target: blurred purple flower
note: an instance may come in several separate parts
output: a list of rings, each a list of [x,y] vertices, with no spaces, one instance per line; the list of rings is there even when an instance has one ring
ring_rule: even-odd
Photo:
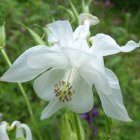
[[[98,115],[98,110],[95,106],[90,112],[84,113],[80,115],[80,118],[85,120],[89,123],[92,123],[93,119]]]
[[[87,113],[82,114],[81,113],[80,118],[88,121],[89,123],[91,120],[91,118],[89,112]]]
[[[94,107],[91,112],[92,112],[92,116],[95,117],[98,115],[98,109],[95,107]]]

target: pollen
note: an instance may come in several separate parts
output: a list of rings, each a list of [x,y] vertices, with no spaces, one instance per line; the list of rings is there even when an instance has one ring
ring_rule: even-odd
[[[60,102],[67,102],[71,100],[72,98],[73,91],[72,86],[69,82],[64,81],[60,81],[55,85],[55,89],[54,90],[56,94],[56,97],[58,97]]]

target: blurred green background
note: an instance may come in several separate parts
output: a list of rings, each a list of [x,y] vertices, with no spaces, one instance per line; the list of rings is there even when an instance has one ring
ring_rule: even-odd
[[[6,33],[7,37],[6,44],[6,51],[9,57],[12,62],[24,51],[32,46],[36,45],[33,39],[25,28],[17,22],[21,22],[35,31],[41,36],[44,34],[43,29],[39,26],[43,27],[54,20],[61,20],[68,19],[71,21],[70,15],[63,9],[59,7],[60,5],[66,8],[70,8],[70,3],[66,0],[0,0],[0,24],[2,25],[5,20],[6,22]],[[136,49],[136,50],[128,54],[122,53],[112,56],[106,57],[105,60],[106,67],[110,68],[115,72],[119,79],[124,99],[124,103],[133,122],[129,123],[125,123],[117,120],[112,120],[111,128],[112,130],[112,140],[140,140],[140,49]],[[120,45],[124,45],[128,40],[133,40],[137,42],[140,40],[140,1],[136,0],[129,0],[125,1],[121,0],[93,0],[90,5],[90,12],[99,18],[101,22],[97,25],[91,28],[91,35],[95,35],[97,33],[105,33],[111,35]],[[16,85],[12,83],[4,83],[0,82],[0,111],[3,115],[2,120],[7,120],[5,121],[11,122],[15,120],[19,120],[26,123],[30,126],[34,136],[34,140],[36,140],[36,136],[34,134],[34,128],[31,122],[24,99]],[[40,129],[41,133],[45,140],[59,140],[60,130],[60,123],[61,117],[65,110],[58,111],[54,116],[47,120],[40,121],[40,115],[41,111],[47,104],[47,103],[38,98],[33,90],[32,86],[32,82],[28,82],[23,84],[27,93],[29,99],[31,103],[35,117],[37,120],[39,130]],[[104,113],[102,110],[100,101],[96,93],[94,92],[95,101],[95,105],[98,109],[98,116],[95,117],[92,125],[93,125],[96,130],[91,130],[91,126],[86,120],[82,120],[83,125],[85,130],[86,140],[104,140],[105,134],[105,124]],[[0,76],[8,69],[8,67],[3,58],[0,52]],[[79,13],[82,12],[81,0],[74,0],[72,1]]]

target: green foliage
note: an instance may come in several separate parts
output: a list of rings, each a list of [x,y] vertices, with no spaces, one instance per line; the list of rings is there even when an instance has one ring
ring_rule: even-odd
[[[82,11],[82,4],[77,0],[72,0],[71,4],[66,0],[60,0],[56,1],[48,0],[0,0],[0,25],[3,25],[3,22],[6,21],[6,33],[7,39],[5,48],[8,55],[12,62],[24,51],[29,48],[37,44],[44,44],[44,41],[40,38],[45,32],[47,35],[47,31],[44,31],[36,26],[34,26],[35,24],[44,27],[49,23],[52,22],[52,19],[59,20],[69,19],[70,21],[75,23],[76,18],[78,13]],[[110,56],[105,59],[106,67],[111,68],[115,72],[119,79],[126,107],[131,117],[134,121],[131,123],[123,123],[119,121],[112,120],[112,140],[138,140],[140,137],[139,129],[140,123],[140,113],[139,109],[140,103],[140,76],[139,71],[140,67],[139,58],[140,50],[138,49],[132,53],[128,54],[119,54],[115,56]],[[140,31],[139,33],[140,25],[140,10],[134,10],[126,12],[120,12],[120,8],[116,6],[120,4],[125,7],[135,4],[138,9],[139,1],[134,1],[130,0],[126,2],[118,0],[114,1],[115,7],[106,7],[102,1],[97,5],[91,2],[90,7],[90,12],[100,18],[101,23],[90,29],[92,30],[91,34],[94,35],[97,33],[101,32],[109,34],[115,38],[116,41],[122,45],[128,40],[132,40],[139,41],[140,37]],[[25,102],[20,92],[15,84],[9,83],[4,83],[0,82],[0,111],[3,115],[3,119],[9,122],[13,122],[15,120],[19,120],[26,123],[30,126],[34,136],[34,140],[38,140],[34,134],[34,128],[31,123]],[[38,123],[38,127],[40,130],[44,140],[59,140],[60,135],[59,132],[60,127],[58,124],[60,123],[60,119],[64,110],[60,111],[55,115],[51,118],[47,120],[40,121],[40,114],[42,110],[46,105],[46,102],[39,99],[33,90],[32,85],[32,81],[23,85],[24,86],[32,106],[35,117]],[[96,93],[95,98],[95,106],[97,106],[99,110],[99,116],[95,119],[93,123],[97,128],[99,133],[97,136],[93,135],[93,132],[90,125],[84,121],[83,121],[85,132],[86,140],[104,140],[105,136],[105,125],[104,114],[101,107],[100,100],[98,99]],[[8,68],[0,53],[0,75],[2,75]],[[28,27],[28,31],[24,26],[19,25],[18,22],[22,23]],[[74,14],[71,12],[75,10]],[[89,1],[84,1],[87,3]],[[61,5],[61,7],[57,5]],[[33,37],[32,39],[31,34]]]
[[[26,140],[23,138],[17,138],[14,140]]]

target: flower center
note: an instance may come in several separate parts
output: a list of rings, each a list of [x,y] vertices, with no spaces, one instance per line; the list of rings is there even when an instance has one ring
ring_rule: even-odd
[[[70,67],[66,69],[63,80],[59,81],[55,86],[55,89],[56,97],[58,97],[60,102],[65,102],[65,101],[67,102],[71,100],[72,100],[72,96],[74,92],[73,86],[73,82],[76,77],[77,73],[77,69],[74,67]]]

